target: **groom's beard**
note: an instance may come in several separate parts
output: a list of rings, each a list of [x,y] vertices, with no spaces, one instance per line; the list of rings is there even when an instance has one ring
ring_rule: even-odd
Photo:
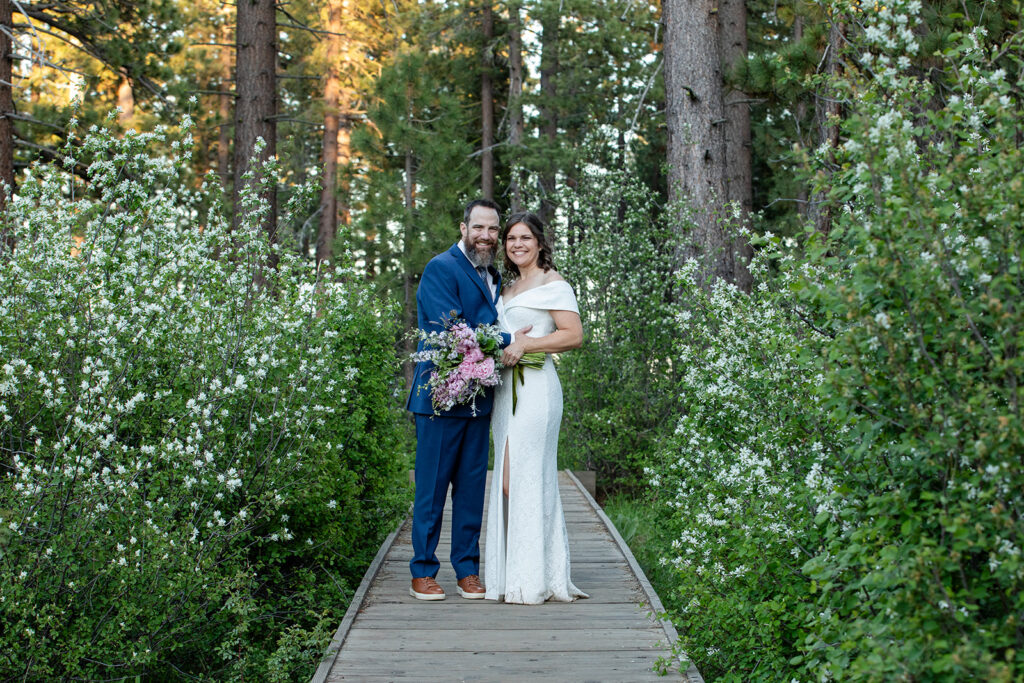
[[[470,243],[463,239],[463,243],[468,258],[474,267],[490,267],[493,263],[497,248],[497,243],[484,244],[477,240]]]

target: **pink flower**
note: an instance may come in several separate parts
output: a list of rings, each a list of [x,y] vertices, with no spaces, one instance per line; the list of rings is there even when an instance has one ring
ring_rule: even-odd
[[[486,358],[478,365],[483,366],[484,378],[491,378],[489,377],[497,378],[495,364],[495,360],[492,358]]]
[[[484,358],[482,353],[479,353],[479,361],[470,360],[468,355],[459,366],[459,375],[476,380],[484,380],[495,374],[495,358]]]
[[[446,380],[447,388],[449,395],[456,398],[466,387],[467,382],[465,376],[461,373],[452,373]]]

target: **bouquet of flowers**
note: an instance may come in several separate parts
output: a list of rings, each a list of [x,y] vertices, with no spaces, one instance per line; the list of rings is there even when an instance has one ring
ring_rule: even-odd
[[[480,325],[474,329],[458,318],[451,318],[444,321],[444,330],[435,332],[418,332],[423,343],[423,350],[413,354],[411,358],[414,362],[431,361],[434,365],[426,384],[431,392],[432,405],[436,413],[449,410],[458,405],[471,404],[474,416],[476,414],[475,401],[486,389],[500,384],[501,333],[498,325]],[[524,354],[517,367],[519,384],[523,383],[521,364],[535,368],[542,367],[544,360],[544,353]],[[513,413],[516,404],[515,380],[513,380]]]

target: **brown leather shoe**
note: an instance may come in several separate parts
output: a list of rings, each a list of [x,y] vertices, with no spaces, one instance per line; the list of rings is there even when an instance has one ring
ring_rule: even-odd
[[[412,578],[410,590],[410,595],[416,599],[432,601],[444,600],[446,596],[442,587],[431,577]]]
[[[468,599],[483,599],[485,596],[485,589],[478,575],[469,575],[458,581],[458,591],[461,597]]]

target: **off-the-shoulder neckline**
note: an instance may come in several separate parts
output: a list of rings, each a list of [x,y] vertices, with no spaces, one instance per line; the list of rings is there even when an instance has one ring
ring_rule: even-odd
[[[544,287],[547,287],[552,285],[561,284],[568,286],[568,282],[564,280],[556,280],[540,285],[535,286],[518,293],[509,299],[505,299],[503,294],[501,298],[506,305],[512,301],[528,293]]]

